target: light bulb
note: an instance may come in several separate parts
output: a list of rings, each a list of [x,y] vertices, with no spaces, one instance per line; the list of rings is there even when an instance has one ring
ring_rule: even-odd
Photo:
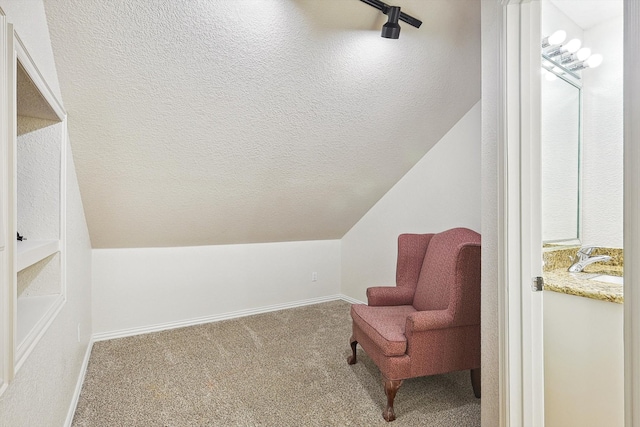
[[[563,30],[558,30],[552,34],[549,38],[549,42],[552,44],[559,44],[563,42],[566,38],[566,32]]]
[[[581,41],[576,38],[571,40],[564,46],[564,50],[571,53],[574,53],[579,50],[581,46]]]
[[[591,50],[588,48],[581,48],[576,52],[576,56],[577,60],[582,61],[588,59],[591,54]]]
[[[591,56],[585,61],[585,62],[588,67],[593,68],[598,67],[603,61],[603,56],[599,54],[595,54]]]
[[[559,30],[552,34],[544,40],[542,41],[543,47],[552,46],[550,45],[558,44],[562,43],[567,37],[567,32],[563,30]],[[545,44],[545,40],[546,42],[546,46],[544,46]]]

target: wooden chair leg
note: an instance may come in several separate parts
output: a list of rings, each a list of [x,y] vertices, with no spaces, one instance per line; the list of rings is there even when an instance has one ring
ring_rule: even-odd
[[[395,397],[398,390],[402,384],[403,380],[389,380],[385,378],[384,381],[384,386],[385,394],[387,398],[387,405],[385,409],[382,414],[384,419],[388,422],[394,421],[396,419],[393,406]]]
[[[355,340],[350,343],[352,350],[352,355],[348,357],[348,361],[347,359],[349,365],[352,365],[357,363],[356,350],[357,344],[357,340],[356,342]]]
[[[472,369],[470,370],[471,380],[473,391],[476,398],[480,398],[481,396],[481,368],[476,368],[478,369]]]

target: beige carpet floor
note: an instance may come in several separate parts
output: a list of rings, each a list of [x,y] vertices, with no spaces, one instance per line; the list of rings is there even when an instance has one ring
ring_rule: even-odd
[[[388,425],[380,416],[386,401],[378,369],[360,348],[357,365],[349,366],[346,361],[350,351],[348,343],[351,327],[348,302],[334,301],[325,303],[202,325],[101,342],[94,345],[73,426],[384,426],[480,426],[480,400],[473,396],[468,371],[407,380],[398,391],[395,406],[397,420]]]

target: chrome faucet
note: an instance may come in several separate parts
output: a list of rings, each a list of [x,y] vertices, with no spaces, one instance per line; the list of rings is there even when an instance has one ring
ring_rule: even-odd
[[[611,260],[611,257],[607,255],[590,256],[595,246],[583,246],[578,250],[575,261],[568,269],[569,272],[582,272],[585,267],[593,263],[598,262],[605,262]]]

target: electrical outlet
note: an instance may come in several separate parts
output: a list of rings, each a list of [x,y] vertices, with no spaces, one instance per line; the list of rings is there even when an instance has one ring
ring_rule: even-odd
[[[312,282],[316,282],[318,279],[318,273],[316,272],[312,272],[311,276],[311,280]]]

